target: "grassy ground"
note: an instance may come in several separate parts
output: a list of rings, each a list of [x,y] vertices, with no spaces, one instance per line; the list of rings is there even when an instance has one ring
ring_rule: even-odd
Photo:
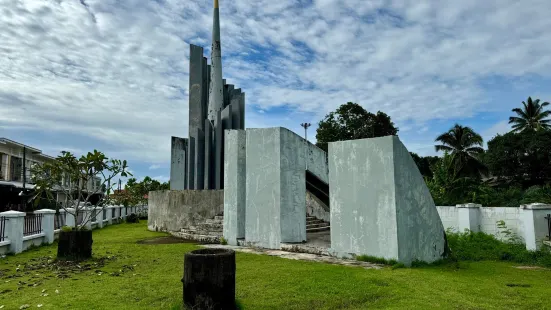
[[[237,298],[244,309],[364,309],[368,308],[421,309],[550,309],[551,271],[547,269],[530,270],[514,268],[515,264],[500,262],[482,262],[462,263],[459,269],[449,265],[445,266],[405,269],[366,270],[361,268],[329,265],[320,263],[296,261],[260,255],[237,253]],[[41,303],[41,309],[176,309],[181,302],[182,290],[183,254],[197,247],[191,244],[168,244],[152,245],[136,244],[137,240],[165,235],[147,231],[144,221],[140,224],[127,224],[117,225],[94,231],[94,254],[96,260],[73,267],[59,267],[48,262],[55,257],[56,245],[38,248],[21,254],[0,259],[0,306],[4,305],[4,309],[18,309],[26,303],[34,310]]]

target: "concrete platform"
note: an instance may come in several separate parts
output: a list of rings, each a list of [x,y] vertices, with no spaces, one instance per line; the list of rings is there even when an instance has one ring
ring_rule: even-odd
[[[207,245],[201,245],[202,247],[211,248],[218,248],[231,249],[237,252],[249,253],[252,254],[262,254],[271,256],[275,256],[288,259],[319,262],[337,265],[361,267],[367,269],[381,269],[385,266],[376,264],[354,260],[348,259],[341,259],[334,257],[314,254],[290,252],[288,251],[264,249],[225,245],[215,244],[211,244]]]

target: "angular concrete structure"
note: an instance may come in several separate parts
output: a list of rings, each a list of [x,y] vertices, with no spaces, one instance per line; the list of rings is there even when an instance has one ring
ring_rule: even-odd
[[[432,262],[443,257],[445,245],[444,229],[429,191],[415,163],[405,147],[395,135],[377,138],[345,141],[329,143],[329,168],[331,219],[331,250],[339,256],[367,255],[397,260],[407,265],[416,260]]]
[[[183,190],[186,186],[185,173],[186,169],[186,155],[188,143],[188,139],[176,137],[171,137],[171,153],[170,188],[172,190]]]
[[[225,152],[224,175],[224,211],[223,234],[229,245],[237,245],[237,240],[245,238],[246,180],[246,134],[245,130],[227,130],[225,133]]]

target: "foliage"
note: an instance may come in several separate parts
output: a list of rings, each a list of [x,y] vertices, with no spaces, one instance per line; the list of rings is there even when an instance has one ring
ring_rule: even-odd
[[[487,174],[487,167],[480,161],[479,156],[484,153],[483,146],[483,138],[471,128],[455,124],[450,130],[442,134],[434,140],[441,143],[441,144],[435,146],[436,152],[441,151],[448,152],[452,157],[453,166],[450,167],[458,177],[478,177]]]
[[[533,100],[529,96],[526,102],[522,101],[523,107],[522,108],[514,108],[512,111],[518,116],[513,116],[509,118],[509,123],[513,125],[513,132],[539,131],[551,129],[551,120],[547,118],[551,115],[551,111],[543,109],[550,104],[547,102],[540,103],[540,99]]]
[[[223,237],[220,237],[220,244],[222,245],[226,245],[228,244],[227,240]]]
[[[324,119],[319,122],[316,137],[317,142],[316,145],[326,151],[328,147],[328,142],[358,139],[376,137],[391,135],[396,135],[398,130],[388,115],[380,111],[375,114],[366,111],[363,107],[356,103],[349,102],[340,106],[337,110],[326,115]]]
[[[497,261],[501,260],[530,265],[538,265],[547,267],[551,267],[551,253],[548,249],[543,249],[536,251],[531,251],[527,250],[524,244],[520,242],[520,238],[509,231],[502,223],[501,228],[504,229],[507,239],[503,241],[498,240],[495,236],[481,232],[466,231],[461,233],[447,232],[448,243],[451,249],[452,255],[460,261],[479,261],[484,260]]]
[[[126,217],[126,223],[139,223],[139,219],[137,215],[138,214],[132,213]]]
[[[109,159],[101,152],[94,150],[79,158],[75,157],[72,153],[64,151],[56,158],[52,161],[34,165],[31,169],[36,191],[35,197],[45,197],[50,201],[57,201],[57,193],[63,193],[66,198],[61,206],[67,213],[72,215],[77,219],[77,214],[91,203],[91,198],[100,196],[97,206],[104,207],[106,202],[104,194],[108,197],[111,189],[110,185],[113,178],[119,175],[124,177],[131,174],[128,171],[127,162],[115,159]],[[75,230],[79,229],[79,224],[75,220]],[[35,204],[40,203],[40,199],[35,199]],[[107,193],[101,192],[106,187]],[[86,223],[82,223],[83,228]],[[92,220],[89,217],[87,221]]]
[[[488,142],[488,149],[484,156],[484,160],[493,175],[498,177],[502,181],[517,182],[523,184],[533,185],[542,184],[551,180],[551,131],[541,131],[533,132],[525,131],[520,133],[509,133],[502,135],[498,135]]]
[[[147,204],[147,196],[150,191],[165,190],[171,189],[170,188],[169,182],[161,183],[157,180],[153,179],[147,175],[141,182],[138,182],[136,178],[130,178],[125,186],[125,189],[120,191],[116,191],[112,196],[115,204],[124,205],[124,206],[141,205]]]
[[[399,263],[394,259],[387,259],[380,257],[373,256],[367,255],[361,255],[356,257],[356,260],[360,261],[373,263],[393,266],[397,264]]]
[[[423,157],[415,153],[411,152],[410,153],[420,172],[424,177],[432,178],[433,176],[432,169],[431,171],[431,166],[432,166],[438,162],[439,158],[439,157],[435,156],[431,156]]]

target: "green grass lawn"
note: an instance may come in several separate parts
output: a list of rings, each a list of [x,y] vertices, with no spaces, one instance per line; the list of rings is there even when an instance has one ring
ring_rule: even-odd
[[[368,309],[378,308],[413,309],[551,309],[551,271],[547,269],[530,270],[514,268],[515,264],[500,262],[481,262],[461,263],[460,270],[449,265],[407,269],[396,269],[368,270],[356,267],[337,266],[312,262],[297,261],[261,255],[237,253],[237,298],[244,309]],[[42,303],[41,309],[175,309],[181,304],[182,292],[183,253],[198,248],[190,243],[150,245],[136,244],[138,240],[165,235],[147,231],[145,221],[140,224],[121,224],[94,231],[94,258],[106,257],[104,267],[100,259],[81,264],[81,269],[75,266],[76,271],[57,272],[49,268],[46,260],[55,258],[56,244],[0,259],[0,306],[4,305],[4,309],[17,309],[27,303],[32,310]]]

